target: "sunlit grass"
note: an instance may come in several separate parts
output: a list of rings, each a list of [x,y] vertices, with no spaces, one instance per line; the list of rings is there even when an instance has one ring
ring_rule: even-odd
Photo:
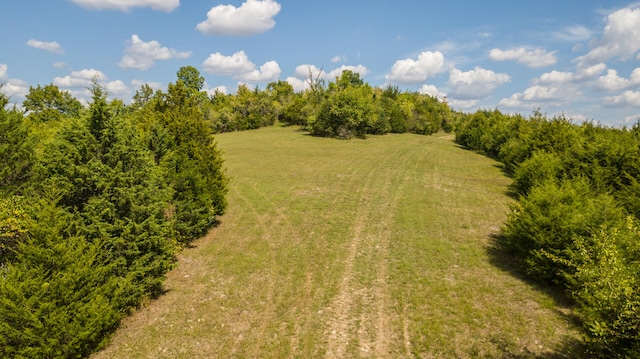
[[[511,199],[506,195],[508,180],[492,160],[457,147],[450,135],[420,136],[405,134],[346,141],[310,137],[292,128],[274,128],[218,135],[230,178],[229,209],[220,226],[181,254],[179,263],[166,282],[167,293],[125,321],[110,346],[95,357],[175,358],[216,357],[279,358],[352,357],[534,357],[566,354],[577,335],[566,316],[571,313],[549,297],[495,265],[490,253],[491,238],[505,218]]]

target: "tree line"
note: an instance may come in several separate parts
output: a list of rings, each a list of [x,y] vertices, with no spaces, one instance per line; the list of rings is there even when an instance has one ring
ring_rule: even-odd
[[[562,288],[575,306],[583,324],[589,357],[622,358],[640,357],[640,125],[636,124],[629,128],[612,128],[588,122],[576,124],[562,116],[549,119],[538,111],[528,118],[518,115],[507,115],[495,111],[481,111],[467,115],[456,125],[456,141],[466,147],[484,153],[502,162],[505,172],[513,178],[511,188],[517,199],[497,241],[499,248],[514,258],[521,272],[539,283]]]

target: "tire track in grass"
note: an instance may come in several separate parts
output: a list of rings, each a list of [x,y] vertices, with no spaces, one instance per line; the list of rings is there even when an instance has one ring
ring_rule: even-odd
[[[400,341],[403,335],[394,331],[393,322],[398,314],[392,312],[392,302],[388,287],[389,243],[392,222],[407,178],[401,175],[405,171],[384,172],[384,169],[374,165],[369,168],[366,178],[359,191],[357,207],[343,274],[338,287],[338,293],[332,301],[329,312],[332,314],[327,321],[325,332],[327,345],[325,358],[343,358],[355,355],[365,357],[390,357],[393,343]],[[406,163],[407,152],[401,154],[390,150],[385,159],[378,160],[368,157],[367,164],[386,163],[392,158],[401,163]]]

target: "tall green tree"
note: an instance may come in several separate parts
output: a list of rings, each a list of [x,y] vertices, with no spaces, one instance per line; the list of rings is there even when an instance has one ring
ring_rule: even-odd
[[[31,170],[35,160],[35,149],[37,141],[27,126],[21,113],[14,109],[4,109],[9,100],[7,96],[0,92],[0,160],[2,164],[0,167],[0,197],[4,194],[20,192],[27,187],[31,176]]]
[[[67,91],[61,91],[56,85],[50,84],[43,87],[39,85],[36,87],[30,87],[29,92],[23,102],[23,106],[28,115],[37,122],[43,122],[59,120],[65,117],[78,117],[82,109],[82,104]]]
[[[158,126],[156,132],[163,135],[157,146],[164,150],[160,153],[156,152],[156,157],[164,170],[168,182],[173,191],[171,216],[180,241],[187,242],[203,234],[212,226],[216,224],[217,216],[223,214],[226,208],[227,179],[222,166],[222,158],[212,134],[212,130],[201,109],[199,98],[190,95],[191,91],[181,80],[173,84],[169,84],[167,92],[157,106]]]
[[[205,79],[201,76],[199,71],[195,67],[191,66],[182,66],[177,72],[177,76],[178,80],[183,82],[188,89],[194,92],[198,92],[202,90],[204,83]]]

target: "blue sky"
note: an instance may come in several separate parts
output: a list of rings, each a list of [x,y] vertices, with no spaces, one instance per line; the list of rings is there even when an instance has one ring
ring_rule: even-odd
[[[105,85],[111,97],[129,102],[133,94],[144,83],[162,89],[175,80],[178,68],[188,65],[196,67],[206,79],[206,90],[233,93],[240,82],[263,88],[271,81],[286,80],[298,90],[303,90],[310,70],[331,81],[345,68],[358,72],[373,86],[397,85],[401,89],[418,91],[446,98],[453,108],[466,111],[482,108],[529,115],[535,108],[550,116],[563,114],[578,121],[592,120],[611,125],[633,124],[640,119],[640,2],[612,0],[465,1],[395,0],[304,1],[300,0],[6,0],[0,15],[0,82],[4,83],[3,91],[20,104],[31,86],[54,84],[81,99],[87,99],[87,87],[94,76]]]

